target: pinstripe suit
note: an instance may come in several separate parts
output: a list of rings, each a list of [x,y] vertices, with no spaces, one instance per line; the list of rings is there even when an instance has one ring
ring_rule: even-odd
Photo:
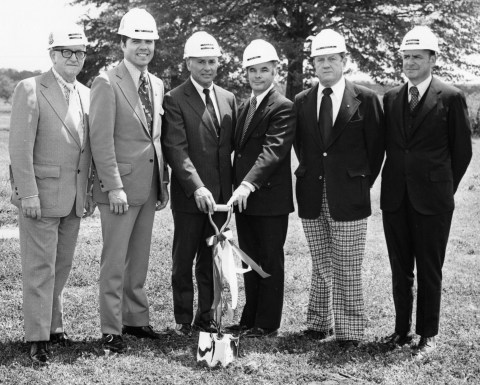
[[[51,333],[63,333],[63,314],[62,293],[71,268],[81,217],[84,213],[84,208],[88,175],[91,159],[88,131],[89,89],[77,82],[77,88],[83,109],[85,136],[82,144],[76,128],[68,124],[68,106],[64,95],[53,73],[50,71],[39,76],[21,81],[16,87],[13,99],[10,128],[9,147],[11,163],[12,203],[21,209],[21,198],[39,195],[42,218],[38,220],[25,217],[19,212],[20,241],[22,260],[23,284],[24,295],[23,301],[26,341],[48,341]]]
[[[198,308],[196,321],[208,322],[211,318],[210,309],[213,299],[212,262],[211,250],[205,243],[206,236],[214,234],[207,217],[198,209],[194,199],[194,191],[204,186],[211,192],[216,203],[226,203],[232,194],[232,175],[231,154],[233,147],[233,129],[236,117],[236,106],[233,94],[215,85],[213,87],[220,115],[220,134],[218,138],[205,104],[189,78],[185,83],[166,94],[164,103],[165,111],[164,143],[166,159],[172,169],[171,200],[175,229],[172,255],[173,259],[172,280],[175,319],[178,324],[191,323],[193,316],[193,301],[192,262],[196,258],[195,268],[198,287]],[[215,214],[214,218],[219,224],[226,216]]]

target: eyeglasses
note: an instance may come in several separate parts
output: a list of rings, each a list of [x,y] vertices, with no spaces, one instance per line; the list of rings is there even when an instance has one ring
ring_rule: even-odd
[[[86,56],[86,51],[74,51],[67,49],[54,49],[54,51],[62,52],[61,53],[63,58],[71,58],[74,53],[76,57],[79,60],[83,60]]]

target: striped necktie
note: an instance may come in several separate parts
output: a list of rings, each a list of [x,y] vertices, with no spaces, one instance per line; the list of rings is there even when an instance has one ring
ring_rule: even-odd
[[[241,138],[240,145],[242,145],[245,139],[246,133],[247,131],[254,114],[256,110],[256,106],[257,100],[255,94],[251,99],[249,108],[246,119],[244,124]]]

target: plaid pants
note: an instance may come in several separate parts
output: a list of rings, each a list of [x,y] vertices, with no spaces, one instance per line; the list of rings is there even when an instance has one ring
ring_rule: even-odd
[[[336,221],[331,218],[328,206],[325,188],[322,199],[322,209],[319,217],[315,219],[301,219],[312,259],[312,273],[310,293],[307,315],[307,327],[314,330],[327,332],[334,327],[336,340],[361,340],[364,334],[365,322],[361,271],[366,239],[367,218],[354,221]]]

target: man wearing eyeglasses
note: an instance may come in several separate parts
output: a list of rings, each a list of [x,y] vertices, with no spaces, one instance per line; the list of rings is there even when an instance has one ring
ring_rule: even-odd
[[[20,247],[22,262],[23,286],[23,305],[26,341],[30,343],[29,356],[35,363],[46,364],[49,360],[49,344],[72,345],[64,329],[62,294],[71,268],[81,217],[91,215],[96,207],[87,192],[87,184],[91,159],[88,131],[89,89],[76,81],[76,77],[83,67],[86,51],[87,40],[83,31],[77,25],[58,28],[49,35],[48,49],[53,64],[51,70],[39,76],[23,80],[16,87],[13,99],[10,128],[9,149],[11,162],[10,177],[12,184],[12,203],[19,208]]]

